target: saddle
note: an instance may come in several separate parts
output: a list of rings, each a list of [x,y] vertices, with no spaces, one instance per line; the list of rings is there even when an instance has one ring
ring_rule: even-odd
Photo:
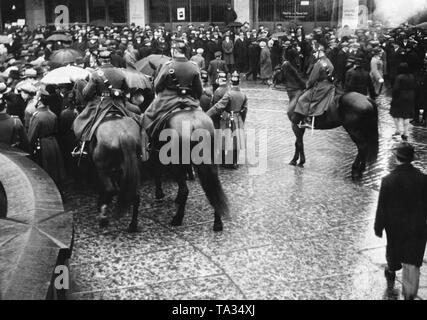
[[[100,124],[112,118],[117,118],[130,117],[135,120],[136,124],[137,122],[140,127],[140,122],[138,117],[136,115],[134,116],[124,107],[121,106],[113,100],[108,102],[109,104],[107,107],[103,108],[98,107],[98,108],[92,122],[89,135],[88,137],[88,141],[91,141],[96,131]],[[100,102],[101,104],[104,102]]]
[[[155,120],[153,124],[148,128],[148,132],[147,132],[151,139],[150,139],[156,149],[160,146],[159,139],[162,130],[166,129],[167,124],[169,121],[177,112],[185,110],[194,110],[197,108],[194,108],[183,103],[178,103],[177,106],[172,109],[159,118]]]

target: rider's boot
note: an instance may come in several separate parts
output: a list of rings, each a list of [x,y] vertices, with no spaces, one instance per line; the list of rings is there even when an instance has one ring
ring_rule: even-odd
[[[308,116],[304,118],[304,120],[299,123],[298,126],[301,129],[309,129],[313,130],[314,128],[314,117],[312,117]]]

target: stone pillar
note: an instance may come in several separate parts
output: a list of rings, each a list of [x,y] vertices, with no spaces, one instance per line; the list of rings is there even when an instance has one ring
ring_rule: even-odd
[[[26,19],[26,23],[30,28],[31,29],[35,28],[38,24],[45,25],[46,25],[46,21],[45,8],[44,0],[25,0]]]
[[[236,21],[243,23],[246,21],[251,23],[251,5],[253,0],[233,0],[233,5],[238,17]]]
[[[145,0],[129,0],[129,6],[128,4],[129,12],[129,24],[134,23],[138,26],[139,26],[143,27],[148,20],[147,19],[148,8],[147,1]]]

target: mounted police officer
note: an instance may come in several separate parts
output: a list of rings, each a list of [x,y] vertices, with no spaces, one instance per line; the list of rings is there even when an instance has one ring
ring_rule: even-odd
[[[152,133],[152,129],[156,126],[158,120],[174,110],[183,106],[201,110],[199,100],[203,92],[203,87],[199,68],[197,64],[188,60],[185,55],[185,42],[177,38],[172,45],[171,51],[173,59],[165,63],[161,68],[154,82],[154,86],[157,96],[151,105],[145,112],[142,119],[142,134],[145,145]],[[142,149],[146,150],[146,147]]]
[[[88,102],[87,106],[75,120],[73,125],[73,129],[76,136],[77,140],[81,140],[82,144],[73,151],[73,156],[79,156],[85,154],[84,149],[87,142],[91,141],[98,125],[113,108],[122,116],[135,117],[134,110],[126,100],[125,91],[127,87],[125,75],[111,64],[111,52],[107,50],[101,50],[98,56],[99,68],[94,71],[90,76],[89,82],[83,89],[82,94],[84,101]]]
[[[313,129],[314,117],[322,115],[333,101],[335,96],[335,88],[332,76],[334,72],[334,67],[330,60],[325,56],[325,47],[318,43],[315,54],[316,62],[313,67],[308,81],[306,85],[306,90],[298,100],[295,112],[301,114],[305,119],[299,125],[300,128],[308,128]]]

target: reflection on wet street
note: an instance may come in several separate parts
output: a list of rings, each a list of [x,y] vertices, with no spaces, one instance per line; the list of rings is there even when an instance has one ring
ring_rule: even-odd
[[[212,232],[213,212],[197,182],[189,182],[190,193],[184,225],[174,229],[168,225],[175,211],[174,201],[176,186],[170,182],[165,184],[167,196],[163,202],[154,201],[153,181],[146,181],[141,189],[140,233],[128,234],[125,230],[131,217],[114,222],[105,230],[100,230],[97,221],[96,195],[90,190],[81,190],[73,185],[68,189],[66,208],[73,213],[76,231],[74,252],[71,263],[74,280],[74,299],[371,299],[401,299],[401,285],[397,281],[395,289],[388,290],[383,271],[385,260],[385,240],[375,238],[373,227],[377,198],[381,178],[392,168],[391,149],[397,141],[391,138],[394,128],[388,112],[389,98],[380,96],[380,155],[376,164],[370,167],[361,182],[355,184],[351,179],[351,166],[356,154],[356,147],[343,129],[305,134],[305,143],[307,162],[304,169],[287,165],[293,156],[295,140],[285,111],[288,103],[287,93],[246,83],[243,88],[249,99],[248,128],[259,130],[266,129],[268,133],[267,154],[267,171],[255,176],[246,166],[236,170],[221,169],[221,179],[231,204],[232,218],[225,222],[224,232],[219,234]],[[409,140],[418,150],[417,167],[427,170],[427,128],[412,128]],[[422,276],[419,298],[427,298],[427,277]]]

